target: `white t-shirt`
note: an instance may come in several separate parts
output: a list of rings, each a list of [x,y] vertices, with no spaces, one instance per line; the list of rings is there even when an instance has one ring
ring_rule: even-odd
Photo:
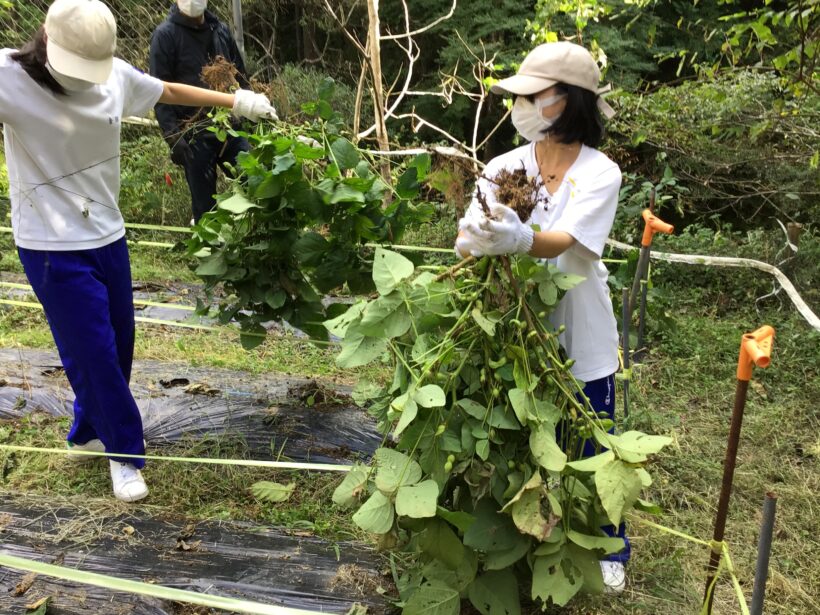
[[[92,249],[107,245],[125,236],[124,222],[118,206],[120,183],[120,134],[122,117],[147,115],[163,93],[162,82],[139,71],[122,60],[116,59],[109,81],[85,91],[57,95],[34,81],[10,56],[15,50],[0,50],[0,120],[3,124],[14,236],[17,246],[30,249],[58,251]]]
[[[573,375],[585,383],[614,374],[619,367],[617,327],[607,286],[608,272],[600,259],[615,216],[621,182],[620,168],[604,154],[592,148],[583,145],[577,159],[566,173],[561,184],[551,196],[543,185],[537,196],[538,202],[528,223],[537,224],[542,231],[564,231],[578,241],[564,253],[548,261],[564,272],[583,276],[585,280],[567,292],[550,316],[551,323],[557,328],[562,324],[567,328],[559,338],[570,358],[574,359]],[[496,203],[495,184],[484,178],[494,178],[503,167],[511,171],[524,167],[529,178],[539,175],[534,143],[530,143],[495,158],[487,165],[478,183],[489,204]],[[471,208],[481,208],[474,197]]]

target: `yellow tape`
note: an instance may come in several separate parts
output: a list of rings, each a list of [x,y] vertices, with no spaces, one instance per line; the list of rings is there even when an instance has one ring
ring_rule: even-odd
[[[146,300],[134,299],[133,304],[152,307],[158,307],[186,311],[195,311],[196,307],[188,305],[172,303],[155,302]],[[33,289],[30,285],[17,283],[5,282],[0,281],[0,287],[12,288],[22,290],[33,291]]]
[[[153,597],[166,600],[188,603],[226,611],[258,615],[327,615],[318,612],[270,605],[221,596],[205,594],[125,579],[34,561],[19,557],[7,555],[0,555],[0,565],[6,567],[115,591]]]
[[[0,444],[0,450],[45,454],[74,455],[93,457],[106,457],[113,456],[118,458],[141,459],[153,461],[166,461],[212,465],[255,467],[283,470],[306,470],[349,473],[353,466],[349,465],[270,461],[266,460],[231,459],[199,458],[168,456],[120,454],[100,452],[84,451],[73,449],[32,447]]]

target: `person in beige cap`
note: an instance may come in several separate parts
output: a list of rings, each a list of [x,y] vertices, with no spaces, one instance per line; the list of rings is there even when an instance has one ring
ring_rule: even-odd
[[[594,409],[614,419],[615,401],[614,375],[619,367],[617,327],[607,285],[608,273],[600,259],[614,220],[622,177],[618,165],[597,149],[604,136],[603,116],[611,117],[615,111],[601,98],[600,69],[586,48],[566,41],[539,45],[527,55],[516,74],[493,85],[493,92],[513,96],[512,122],[526,144],[490,161],[477,183],[476,193],[464,218],[460,219],[455,251],[462,256],[475,255],[528,254],[558,267],[561,271],[581,276],[584,280],[564,295],[549,318],[554,327],[566,326],[559,338],[569,357],[575,360],[572,370],[576,378],[585,384],[583,391]],[[537,204],[529,219],[522,222],[515,211],[497,200],[494,179],[503,168],[514,172],[523,168],[529,177],[538,178]],[[623,528],[607,527],[601,519],[602,531],[624,539],[624,550],[601,563],[602,577],[608,592],[620,593],[625,587],[625,565],[631,553]],[[478,199],[479,190],[485,198],[492,215],[486,218]],[[586,442],[584,456],[596,454],[594,442]]]
[[[96,459],[80,452],[107,452],[115,497],[127,502],[143,499],[149,492],[140,471],[145,461],[117,455],[145,455],[141,416],[129,387],[134,345],[134,316],[130,266],[123,220],[118,204],[120,181],[120,133],[122,117],[146,115],[157,102],[179,105],[231,107],[237,116],[256,121],[277,115],[266,97],[247,90],[226,94],[155,79],[116,58],[116,23],[110,9],[98,0],[56,0],[49,8],[44,25],[22,50],[0,49],[0,120],[3,124],[14,237],[26,275],[42,305],[75,396],[74,421],[66,441],[75,459]]]

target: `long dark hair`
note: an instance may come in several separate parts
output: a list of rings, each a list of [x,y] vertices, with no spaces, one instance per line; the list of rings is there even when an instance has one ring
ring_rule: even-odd
[[[23,69],[36,83],[58,95],[67,95],[65,89],[55,80],[46,67],[47,55],[47,39],[44,26],[41,26],[30,41],[19,50],[11,55],[12,59],[20,64]]]
[[[598,94],[589,90],[569,84],[560,83],[555,86],[558,92],[567,94],[565,108],[553,125],[545,132],[556,137],[559,142],[567,144],[575,142],[580,142],[589,147],[597,148],[603,140],[605,133],[603,118],[597,104]],[[530,96],[530,101],[534,100],[534,96]]]

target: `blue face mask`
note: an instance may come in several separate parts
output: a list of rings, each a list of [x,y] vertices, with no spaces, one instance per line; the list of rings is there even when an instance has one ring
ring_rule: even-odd
[[[68,92],[78,92],[90,90],[92,88],[96,85],[95,83],[63,75],[55,70],[47,61],[46,63],[46,68],[51,75],[57,82],[60,85]]]

